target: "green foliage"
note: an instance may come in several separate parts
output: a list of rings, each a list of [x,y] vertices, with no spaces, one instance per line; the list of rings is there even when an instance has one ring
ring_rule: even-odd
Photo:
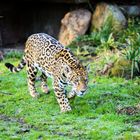
[[[98,53],[104,51],[111,50],[117,48],[117,45],[115,41],[112,33],[108,36],[107,40],[104,40],[104,38],[101,38],[101,43],[99,47],[98,46],[97,51]]]
[[[121,49],[126,48],[127,45],[128,47],[128,42],[127,42],[131,37],[133,40],[133,42],[140,42],[140,41],[137,40],[140,39],[136,37],[140,32],[140,22],[139,18],[131,18],[133,19],[128,19],[128,26],[126,29],[122,30],[119,32],[114,31],[112,26],[111,23],[111,19],[108,19],[105,25],[105,26],[102,27],[101,30],[94,30],[90,35],[86,35],[80,36],[68,46],[66,47],[72,48],[73,52],[77,52],[77,48],[79,52],[74,54],[80,55],[84,54],[83,55],[87,54],[91,55],[95,54],[94,55],[99,53],[103,51],[115,49]]]
[[[7,52],[5,56],[5,58],[22,58],[23,54],[23,52],[22,51],[12,50],[8,52]]]
[[[58,140],[84,140],[93,139],[97,140],[112,139],[140,139],[139,135],[140,131],[138,122],[139,121],[140,111],[130,115],[125,112],[119,113],[120,109],[119,108],[131,107],[135,107],[139,104],[140,92],[140,79],[126,80],[125,79],[112,77],[113,78],[93,76],[92,72],[89,75],[89,87],[86,94],[83,98],[77,97],[70,103],[74,111],[67,113],[60,113],[59,107],[55,97],[50,78],[48,82],[51,92],[51,93],[46,95],[40,91],[40,84],[38,81],[36,85],[41,95],[39,99],[34,99],[29,95],[28,90],[26,78],[27,78],[25,70],[24,70],[19,73],[14,74],[8,71],[4,66],[5,62],[11,62],[15,65],[17,65],[19,61],[18,59],[5,59],[0,65],[0,101],[1,105],[0,114],[0,139],[28,139],[33,140],[37,139]]]
[[[138,18],[129,18],[128,21],[128,27],[124,30],[121,31],[117,33],[117,38],[118,42],[119,42],[123,45],[124,42],[124,46],[127,42],[127,38],[130,38],[134,36],[138,33],[140,33],[140,19]],[[135,39],[134,37],[133,39]]]
[[[127,35],[127,37],[124,41],[123,39],[123,43],[124,43],[126,47],[123,51],[124,57],[131,62],[131,78],[133,78],[135,73],[140,73],[140,33],[139,35],[140,31],[140,27],[139,29],[138,27],[136,31],[134,27],[133,28],[131,27],[135,25],[134,22],[134,20],[131,24],[129,23],[130,24],[129,27],[125,32]],[[140,23],[139,24],[140,26]]]

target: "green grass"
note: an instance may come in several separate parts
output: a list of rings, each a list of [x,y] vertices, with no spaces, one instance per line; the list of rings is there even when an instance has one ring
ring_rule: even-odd
[[[60,113],[59,107],[55,98],[54,92],[52,88],[51,80],[49,80],[49,85],[51,90],[51,94],[43,94],[39,88],[41,83],[37,82],[38,91],[39,90],[41,95],[39,99],[34,99],[29,95],[28,91],[26,73],[25,69],[19,73],[15,74],[10,73],[4,66],[4,62],[11,62],[16,65],[20,61],[17,59],[7,59],[0,63],[0,140],[16,139],[17,140],[23,139],[24,140],[88,140],[140,140],[140,108],[136,107],[140,102],[140,79],[126,80],[121,78],[111,77],[113,78],[105,77],[94,77],[92,73],[89,74],[89,87],[86,95],[83,98],[77,97],[70,103],[73,109],[70,113]],[[126,107],[130,107],[136,109],[136,110],[133,114],[129,114],[129,112],[121,111],[121,109],[125,109]]]

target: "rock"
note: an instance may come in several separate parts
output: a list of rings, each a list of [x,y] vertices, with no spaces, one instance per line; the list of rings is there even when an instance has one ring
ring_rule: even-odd
[[[115,5],[113,5],[105,3],[101,3],[97,5],[92,17],[92,26],[91,30],[92,32],[95,28],[96,29],[100,30],[102,26],[103,27],[105,25],[108,20],[112,20],[111,21],[112,26],[115,31],[119,31],[126,26],[126,19],[125,17],[119,8]]]
[[[85,33],[87,30],[88,29],[91,17],[91,15],[90,11],[89,11],[85,9],[77,9],[79,10],[75,10],[67,13],[61,21],[61,27],[59,35],[59,41],[65,46],[70,44],[74,39],[80,35],[86,34]]]
[[[128,15],[129,16],[140,16],[140,6],[135,5],[131,6],[133,5],[129,6],[120,6],[120,7],[124,13]]]
[[[2,50],[1,52],[0,50],[0,61],[2,61],[4,59],[3,54]]]

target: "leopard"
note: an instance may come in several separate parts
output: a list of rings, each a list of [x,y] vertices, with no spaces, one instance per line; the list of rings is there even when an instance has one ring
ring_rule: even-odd
[[[30,35],[25,43],[25,47],[23,56],[18,65],[16,66],[10,63],[5,63],[5,65],[11,72],[16,73],[20,71],[26,66],[27,76],[27,80],[29,92],[32,97],[35,98],[39,96],[39,94],[36,89],[35,84],[38,71],[40,71],[41,87],[43,91],[43,92],[48,93],[50,91],[48,86],[47,83],[48,78],[51,77],[53,82],[52,83],[55,96],[60,108],[60,111],[63,112],[71,111],[72,109],[70,105],[70,99],[76,96],[81,96],[85,95],[87,89],[88,81],[88,71],[86,67],[82,65],[82,64],[75,56],[71,51],[70,49],[65,47],[58,41],[53,37],[45,33],[37,33]],[[66,87],[66,86],[70,86],[71,90],[67,94]]]

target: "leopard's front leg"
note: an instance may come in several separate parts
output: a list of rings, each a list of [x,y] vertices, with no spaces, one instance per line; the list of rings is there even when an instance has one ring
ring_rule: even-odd
[[[71,110],[71,108],[69,104],[69,102],[65,94],[64,86],[60,84],[58,80],[56,78],[54,81],[54,89],[56,97],[57,100],[60,106],[61,112],[66,112]]]

